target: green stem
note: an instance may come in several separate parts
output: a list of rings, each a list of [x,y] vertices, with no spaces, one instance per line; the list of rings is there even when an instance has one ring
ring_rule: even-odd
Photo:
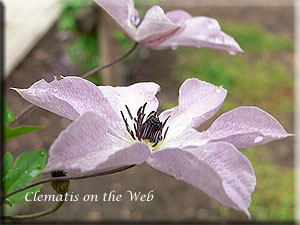
[[[97,72],[98,72],[107,68],[122,60],[132,53],[136,48],[138,45],[138,44],[136,41],[129,50],[130,51],[128,51],[122,55],[114,59],[114,60],[107,64],[102,66],[100,66],[80,76],[83,78],[86,78]]]
[[[9,125],[10,126],[14,125],[16,122],[26,114],[32,110],[34,106],[35,105],[30,104],[32,105],[30,105],[18,115],[17,115],[14,119]]]
[[[2,219],[14,220],[31,219],[32,219],[48,215],[55,212],[56,211],[64,204],[65,200],[65,195],[63,195],[63,200],[58,202],[58,203],[54,208],[41,212],[27,215],[23,215],[7,216],[3,216]]]

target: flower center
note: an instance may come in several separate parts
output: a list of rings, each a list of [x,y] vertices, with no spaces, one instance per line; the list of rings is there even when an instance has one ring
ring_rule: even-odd
[[[145,120],[146,113],[145,115],[145,108],[147,104],[146,102],[144,105],[139,108],[137,112],[137,116],[134,118],[131,113],[127,105],[125,105],[127,111],[130,118],[133,123],[133,129],[130,127],[122,111],[121,112],[122,117],[125,123],[126,128],[131,137],[135,140],[143,141],[141,140],[143,140],[150,143],[152,147],[157,147],[158,143],[164,140],[166,136],[169,127],[167,127],[163,134],[163,130],[164,128],[166,123],[170,116],[163,122],[160,121],[156,111],[151,111],[148,115]]]

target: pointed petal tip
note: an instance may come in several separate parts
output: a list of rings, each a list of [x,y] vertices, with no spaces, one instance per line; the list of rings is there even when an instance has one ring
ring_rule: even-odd
[[[24,98],[24,96],[23,96],[26,92],[28,89],[24,88],[18,88],[10,87],[9,90],[11,90],[15,91]]]
[[[245,53],[244,50],[240,49],[239,49],[235,51],[229,51],[227,52],[231,55],[244,54]]]
[[[233,38],[234,43],[231,50],[230,48],[227,52],[231,55],[243,54],[244,52],[244,51],[234,39]]]
[[[13,90],[17,92],[20,90],[22,90],[22,89],[11,87],[9,87],[9,90]]]
[[[231,143],[238,148],[246,148],[264,144],[277,140],[286,138],[290,136],[294,136],[296,135],[287,133],[283,126],[272,115],[261,109],[255,106],[242,106],[231,110],[223,114],[212,123],[211,127],[207,131],[211,136],[214,141],[220,141],[220,140]]]
[[[248,218],[250,222],[251,218],[251,215],[248,209],[245,209],[241,212],[244,212]]]

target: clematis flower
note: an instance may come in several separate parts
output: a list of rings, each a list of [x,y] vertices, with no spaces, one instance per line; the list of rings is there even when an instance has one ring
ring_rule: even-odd
[[[225,113],[215,120],[207,131],[200,132],[195,129],[202,123],[212,117],[222,105],[227,93],[225,89],[197,79],[187,79],[179,89],[179,105],[157,115],[158,101],[155,95],[160,89],[159,85],[151,82],[138,83],[125,87],[97,86],[90,82],[79,77],[68,76],[56,78],[50,83],[40,80],[27,89],[15,89],[20,95],[31,103],[74,121],[59,136],[54,142],[49,151],[49,158],[45,171],[62,170],[70,172],[84,172],[112,167],[125,165],[140,164],[146,161],[152,168],[190,184],[200,189],[226,206],[242,211],[249,215],[248,209],[256,183],[256,178],[250,162],[237,148],[245,148],[267,143],[271,141],[288,137],[289,135],[275,118],[266,112],[256,107],[239,107]]]
[[[113,19],[118,27],[124,35],[148,48],[159,50],[170,48],[175,49],[180,46],[184,46],[200,48],[204,47],[226,51],[232,54],[244,52],[233,38],[221,31],[221,29],[217,21],[214,19],[202,16],[200,17],[193,17],[188,13],[182,10],[176,10],[165,13],[163,9],[156,5],[150,8],[146,13],[143,19],[140,19],[138,12],[134,7],[134,3],[133,0],[95,0],[93,1],[103,8]]]

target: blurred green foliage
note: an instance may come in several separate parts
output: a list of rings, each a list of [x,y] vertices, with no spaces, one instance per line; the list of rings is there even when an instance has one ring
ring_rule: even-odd
[[[133,44],[133,41],[132,41],[125,36],[119,29],[116,29],[115,36],[115,37],[118,41],[120,45],[122,53],[123,52],[129,51],[127,50],[130,49]],[[130,54],[129,57],[131,56]],[[127,57],[126,59],[128,59]]]
[[[217,51],[209,49],[201,49],[181,48],[176,51],[177,63],[172,72],[180,82],[189,77],[195,77],[223,87],[229,90],[228,95],[230,101],[226,100],[222,109],[227,110],[237,106],[247,98],[247,105],[258,105],[265,108],[275,110],[279,113],[288,112],[293,113],[293,68],[288,67],[282,63],[282,60],[287,60],[288,54],[293,51],[293,41],[285,37],[268,32],[257,26],[255,31],[254,25],[223,23],[224,30],[233,30],[229,34],[237,40],[245,51],[243,54],[232,56],[225,52]],[[257,33],[261,41],[257,49],[256,37],[253,34],[253,38],[248,37],[243,42],[243,38],[247,36],[248,31],[247,28],[252,32]],[[236,27],[242,28],[240,30],[231,28]],[[272,39],[272,44],[267,41]],[[293,58],[290,58],[291,62],[293,62]]]
[[[141,0],[134,0],[135,9],[136,8],[138,8],[139,9],[142,5],[146,3],[150,7],[153,5],[155,5],[159,3],[159,1],[157,0],[149,0],[145,1]]]
[[[256,25],[250,24],[240,24],[231,22],[223,23],[221,21],[221,26],[223,31],[233,36],[238,43],[241,43],[242,47],[246,52],[261,53],[267,53],[269,52],[274,53],[287,50],[292,51],[294,47],[293,41],[288,37],[282,35],[278,36],[266,31],[261,27]]]
[[[255,191],[252,197],[252,202],[250,207],[250,211],[253,216],[253,220],[283,221],[293,221],[294,213],[294,171],[291,169],[283,166],[277,165],[267,160],[266,159],[265,152],[267,150],[265,146],[262,146],[258,148],[260,149],[254,148],[247,149],[242,151],[248,158],[251,161],[257,176],[257,183]]]
[[[231,56],[225,53],[215,52],[211,50],[202,49],[201,53],[192,52],[188,53],[190,57],[185,57],[185,54],[178,54],[180,64],[174,68],[174,72],[182,81],[188,77],[195,77],[212,83],[216,85],[223,85],[223,87],[229,90],[228,94],[232,99],[232,101],[225,101],[223,109],[227,110],[237,106],[246,99],[248,105],[259,105],[262,107],[270,108],[274,107],[278,111],[283,110],[293,113],[293,89],[291,88],[293,85],[293,75],[291,71],[277,60],[270,59],[267,57],[252,57],[248,52],[243,55]],[[273,100],[277,98],[277,102]]]
[[[72,35],[73,39],[72,42],[68,45],[67,50],[69,64],[77,67],[80,71],[80,73],[85,73],[95,68],[100,65],[100,60],[98,52],[98,48],[97,37],[95,33],[78,34],[75,20],[75,16],[78,11],[89,4],[93,3],[92,1],[82,0],[60,0],[63,7],[63,11],[58,22],[58,29],[68,32]],[[87,79],[98,85],[102,82],[98,73],[94,74]]]
[[[222,29],[237,40],[245,52],[234,56],[222,51],[207,49],[180,48],[171,54],[177,59],[175,65],[172,69],[173,76],[181,83],[188,77],[195,77],[212,83],[216,85],[221,85],[228,90],[228,95],[218,115],[233,108],[243,105],[255,105],[260,107],[269,112],[284,124],[291,124],[291,119],[294,113],[293,72],[293,40],[287,36],[274,34],[257,25],[251,25],[234,22],[223,22]],[[293,183],[294,175],[293,168],[279,165],[268,156],[267,149],[267,145],[248,149],[242,150],[252,163],[258,179],[256,189],[252,197],[252,202],[250,208],[253,220],[262,221],[293,221],[294,197]],[[231,210],[225,207],[220,207],[220,216],[229,217]],[[285,129],[291,132],[291,125]]]
[[[92,34],[82,34],[82,35],[74,40],[68,47],[67,51],[70,64],[75,65],[80,68],[81,72],[84,73],[98,66],[100,62],[98,54],[97,39],[96,35]]]
[[[63,11],[58,22],[58,28],[62,30],[66,30],[76,32],[76,24],[74,18],[75,13],[79,11],[84,6],[92,3],[92,1],[82,0],[62,0],[60,1],[63,8]]]

